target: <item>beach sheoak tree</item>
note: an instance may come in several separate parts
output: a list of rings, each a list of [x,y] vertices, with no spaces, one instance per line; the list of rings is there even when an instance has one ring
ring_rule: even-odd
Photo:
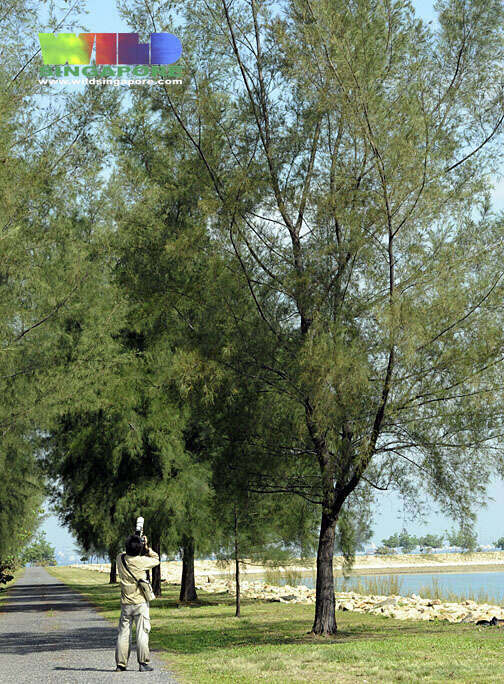
[[[57,30],[73,20],[75,6],[48,13],[47,3],[36,0],[13,0],[0,8],[0,32],[3,36],[0,75],[0,394],[0,562],[18,553],[37,527],[39,507],[45,495],[43,478],[37,458],[34,436],[58,403],[78,394],[74,383],[81,374],[66,356],[55,326],[72,308],[82,308],[83,299],[99,301],[95,291],[82,295],[97,272],[89,258],[93,221],[93,202],[87,192],[92,189],[100,164],[84,131],[89,131],[89,113],[75,96],[73,110],[61,93],[50,97],[38,82],[36,65],[39,48],[35,32],[42,29]],[[82,384],[87,388],[89,375]],[[96,327],[92,338],[96,345]]]
[[[332,634],[336,631],[333,561],[336,528],[347,501],[365,485],[383,489],[395,487],[414,505],[422,503],[416,489],[423,485],[445,511],[461,519],[470,517],[472,503],[480,502],[489,476],[502,468],[502,364],[504,348],[502,305],[504,288],[502,220],[490,210],[491,175],[498,170],[503,119],[503,7],[498,0],[444,0],[437,3],[438,24],[427,25],[418,18],[409,2],[388,0],[297,0],[274,2],[259,0],[194,0],[181,7],[186,78],[184,88],[153,87],[147,94],[158,116],[174,118],[199,158],[208,186],[201,201],[209,215],[209,225],[218,247],[232,257],[255,309],[255,317],[235,318],[240,357],[239,371],[260,378],[273,408],[280,403],[295,421],[290,441],[270,435],[271,460],[297,460],[314,464],[305,479],[257,481],[257,491],[293,491],[321,505],[314,634]],[[161,2],[131,3],[126,16],[135,28],[155,32],[165,19]],[[258,351],[254,347],[254,330],[271,341]]]

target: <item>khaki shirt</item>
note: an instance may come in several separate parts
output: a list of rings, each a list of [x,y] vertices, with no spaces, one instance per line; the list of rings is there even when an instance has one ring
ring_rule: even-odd
[[[116,559],[117,572],[119,576],[121,587],[121,603],[126,604],[136,604],[145,603],[145,598],[131,576],[124,567],[121,559],[122,553],[119,553]],[[154,567],[158,566],[160,562],[158,554],[149,548],[148,555],[130,556],[126,554],[125,559],[129,569],[136,579],[146,579],[146,571]]]

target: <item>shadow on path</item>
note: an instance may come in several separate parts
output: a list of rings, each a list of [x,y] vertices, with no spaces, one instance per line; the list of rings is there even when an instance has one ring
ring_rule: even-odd
[[[31,684],[41,682],[45,684],[102,683],[117,681],[114,655],[117,632],[116,625],[107,622],[89,602],[72,589],[49,575],[43,568],[26,568],[25,573],[15,585],[9,589],[0,605],[0,684]],[[160,682],[176,684],[172,674],[163,668],[163,664],[153,656],[154,673],[149,673],[149,684]],[[138,672],[135,649],[131,650],[128,681],[140,678],[145,682],[145,675]],[[118,607],[120,598],[118,592],[117,599]]]
[[[23,612],[37,612],[53,610],[64,611],[82,611],[83,606],[87,605],[84,599],[82,599],[71,590],[60,583],[48,583],[41,585],[30,584],[26,585],[15,585],[9,589],[5,602],[0,604],[0,614],[12,612],[16,613]]]
[[[83,650],[87,651],[97,649],[110,648],[112,651],[115,647],[116,632],[113,627],[95,627],[74,629],[70,631],[58,629],[57,616],[55,618],[54,631],[44,633],[38,632],[24,632],[2,633],[0,640],[0,653],[24,655],[46,651]]]
[[[110,672],[110,668],[108,669],[104,669],[88,667],[79,668],[63,667],[55,667],[54,670],[57,671],[63,671],[86,672]]]

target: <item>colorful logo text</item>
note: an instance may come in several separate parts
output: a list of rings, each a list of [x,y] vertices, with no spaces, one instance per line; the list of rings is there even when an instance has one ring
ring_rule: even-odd
[[[38,33],[43,61],[47,65],[77,65],[90,64],[94,45],[96,49],[96,64],[100,65],[125,64],[172,64],[178,60],[182,53],[182,43],[175,35],[167,33],[150,33],[150,45],[139,43],[139,33],[83,33],[79,34],[67,33],[54,34],[50,33]]]

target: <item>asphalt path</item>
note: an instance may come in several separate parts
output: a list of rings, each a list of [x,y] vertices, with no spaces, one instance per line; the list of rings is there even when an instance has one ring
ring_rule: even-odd
[[[0,604],[0,683],[21,684],[37,682],[64,684],[119,681],[127,684],[141,680],[145,684],[163,683],[176,684],[176,679],[151,652],[151,665],[155,668],[154,672],[139,673],[135,650],[133,646],[127,672],[116,673],[114,654],[117,630],[77,593],[60,581],[52,577],[42,568],[26,568],[24,576],[8,592],[7,596]]]

